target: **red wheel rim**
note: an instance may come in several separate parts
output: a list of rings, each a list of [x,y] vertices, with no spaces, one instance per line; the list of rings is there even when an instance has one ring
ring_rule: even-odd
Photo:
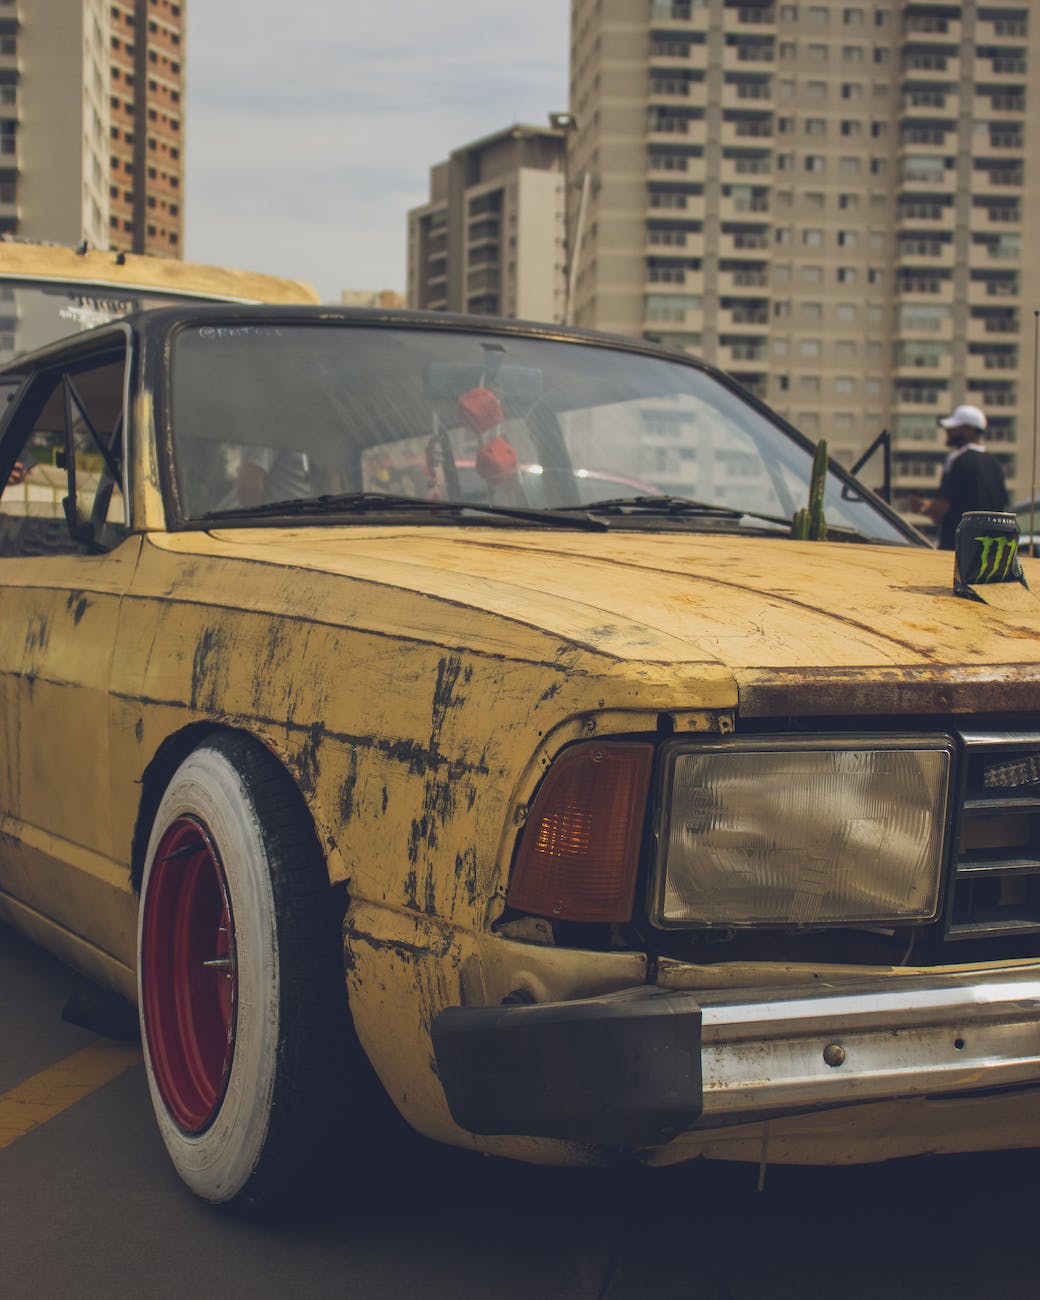
[[[142,921],[142,998],[147,1045],[154,1078],[167,1111],[179,1128],[188,1133],[200,1133],[212,1122],[222,1102],[234,1054],[237,985],[233,920],[221,860],[203,822],[185,815],[174,821],[162,836],[151,868]]]

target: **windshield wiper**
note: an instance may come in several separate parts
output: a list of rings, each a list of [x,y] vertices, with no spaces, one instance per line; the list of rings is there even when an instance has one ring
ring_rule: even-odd
[[[379,492],[336,493],[310,498],[295,498],[265,503],[258,505],[205,512],[199,517],[206,522],[218,522],[223,519],[242,519],[307,515],[386,513],[413,513],[425,516],[450,516],[454,522],[474,514],[517,519],[545,526],[560,526],[589,531],[609,531],[609,525],[589,515],[526,507],[446,500],[432,500]]]
[[[659,514],[671,518],[695,517],[736,521],[745,518],[778,525],[790,531],[792,520],[787,517],[713,503],[707,503],[684,497],[663,495],[659,496],[624,497],[610,498],[578,506],[557,507],[563,510],[586,511],[593,515],[602,513],[614,516]],[[827,523],[828,538],[832,540],[880,543],[885,539],[873,537],[851,526]]]
[[[736,520],[748,518],[780,525],[789,528],[791,524],[790,518],[676,496],[663,495],[657,496],[619,497],[605,499],[577,506],[567,506],[559,509],[575,511],[586,511],[594,515],[600,513],[621,516],[628,514],[657,514],[669,517],[697,517]]]

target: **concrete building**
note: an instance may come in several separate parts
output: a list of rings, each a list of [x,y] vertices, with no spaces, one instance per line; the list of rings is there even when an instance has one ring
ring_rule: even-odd
[[[76,244],[83,239],[102,247],[107,247],[109,215],[109,82],[108,5],[102,0],[4,0],[0,5],[0,230],[29,238]]]
[[[170,0],[0,0],[0,233],[72,245],[86,240],[90,246],[181,257],[183,241],[183,4]]]
[[[580,225],[573,314],[576,324],[647,336],[693,351],[732,373],[810,436],[827,438],[832,454],[851,464],[883,428],[893,433],[896,501],[936,482],[945,444],[935,420],[962,401],[984,406],[990,417],[989,440],[1024,496],[1032,459],[1034,312],[1040,305],[1040,261],[1026,254],[1024,233],[1040,220],[1040,152],[1031,134],[1040,122],[1040,13],[1024,1],[951,3],[934,0],[646,0],[572,0],[571,105],[578,126],[570,138],[568,205],[573,231],[583,187],[587,200]]]
[[[563,210],[564,170],[564,133],[560,129],[517,125],[453,151],[449,158],[430,169],[430,201],[408,213],[408,303],[411,307],[490,314],[545,321],[559,321],[563,314],[565,259]]]
[[[111,150],[109,243],[112,248],[141,253],[181,257],[183,253],[183,210],[184,4],[171,0],[111,0]]]

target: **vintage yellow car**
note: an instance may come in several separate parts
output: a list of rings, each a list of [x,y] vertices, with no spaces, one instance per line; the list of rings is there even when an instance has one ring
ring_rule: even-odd
[[[658,1165],[704,1156],[768,1162],[857,1162],[913,1153],[1040,1145],[1040,611],[1007,516],[970,520],[956,558],[936,551],[837,465],[825,466],[805,439],[718,372],[647,344],[544,327],[434,315],[293,307],[178,306],[142,313],[33,353],[0,371],[5,406],[0,435],[0,916],[139,1008],[146,1072],[160,1132],[184,1182],[208,1201],[253,1208],[299,1187],[337,1116],[364,1127],[351,1077],[357,1044],[398,1110],[422,1134],[471,1149],[548,1164],[631,1159]],[[811,541],[792,537],[792,520],[816,492]],[[588,501],[590,475],[611,494]]]

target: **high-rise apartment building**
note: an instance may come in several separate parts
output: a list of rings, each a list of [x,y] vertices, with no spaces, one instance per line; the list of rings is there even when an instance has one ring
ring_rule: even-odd
[[[111,155],[109,246],[135,252],[181,257],[183,249],[183,194],[184,4],[173,0],[111,0],[109,7],[111,22]]]
[[[181,257],[183,240],[183,4],[172,0],[0,0],[0,233],[73,245],[85,240],[91,246]]]
[[[517,125],[453,151],[449,158],[430,169],[430,200],[408,214],[408,304],[413,307],[501,315],[554,322],[562,318],[564,293],[564,135],[562,129]]]
[[[1026,3],[865,0],[572,0],[571,105],[577,124],[570,148],[569,220],[579,254],[573,317],[578,324],[648,336],[691,350],[730,372],[813,438],[826,437],[833,455],[851,464],[883,428],[893,433],[896,500],[936,483],[944,446],[937,419],[965,400],[988,410],[990,443],[1023,490],[1029,478],[1034,418],[1034,312],[1040,305],[1040,262],[1026,252],[1024,235],[1040,217],[1040,12]],[[580,188],[587,198],[577,231]]]
[[[109,94],[108,4],[101,0],[4,0],[0,5],[0,231],[73,245],[84,239],[103,248],[108,243]]]

